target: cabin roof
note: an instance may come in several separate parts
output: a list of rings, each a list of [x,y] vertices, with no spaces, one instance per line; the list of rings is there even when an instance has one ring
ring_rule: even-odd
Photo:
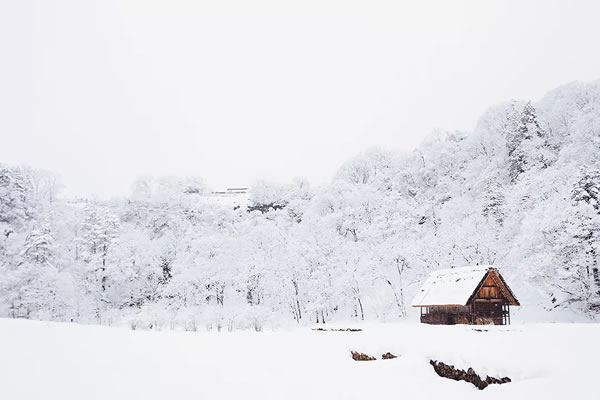
[[[471,298],[478,289],[483,280],[490,271],[495,271],[500,278],[499,284],[503,293],[511,304],[518,305],[518,302],[508,286],[494,267],[490,265],[478,265],[440,270],[431,272],[420,290],[416,295],[411,305],[414,307],[422,307],[447,305],[460,306],[467,305]]]

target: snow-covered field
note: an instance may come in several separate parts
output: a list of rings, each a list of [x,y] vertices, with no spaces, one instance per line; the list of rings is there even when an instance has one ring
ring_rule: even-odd
[[[469,326],[430,326],[414,324],[378,324],[362,326],[364,332],[317,332],[307,328],[258,333],[253,332],[213,333],[131,331],[126,329],[18,320],[0,319],[0,398],[13,400],[22,399],[276,399],[431,399],[442,394],[445,399],[518,399],[533,398],[556,399],[599,399],[597,389],[600,328],[599,324],[542,324],[487,327],[488,331],[480,332]],[[479,373],[512,378],[513,382],[502,385],[492,385],[481,392],[470,384],[437,377],[428,362],[432,358],[463,368],[472,367]],[[388,351],[401,356],[397,359],[360,362],[351,360],[349,350],[357,350],[379,357]]]

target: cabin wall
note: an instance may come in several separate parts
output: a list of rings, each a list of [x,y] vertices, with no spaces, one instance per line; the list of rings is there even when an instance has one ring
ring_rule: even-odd
[[[483,299],[504,299],[503,295],[500,288],[494,278],[492,274],[488,274],[482,285],[479,290],[476,298]]]
[[[425,307],[421,308],[421,322],[429,324],[440,325],[469,324],[472,323],[470,318],[471,312],[471,306],[448,306],[446,307]]]
[[[490,272],[487,276],[476,295],[471,302],[473,317],[476,321],[479,318],[491,321],[496,325],[504,325],[510,323],[509,308],[509,301],[505,297],[498,283],[499,279]]]
[[[509,305],[498,302],[477,302],[471,306],[459,307],[422,307],[420,321],[427,324],[440,325],[471,324],[484,324],[505,325],[510,324],[510,320]]]

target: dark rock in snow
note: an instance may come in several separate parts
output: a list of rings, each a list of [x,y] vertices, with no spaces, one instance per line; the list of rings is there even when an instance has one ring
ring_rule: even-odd
[[[343,329],[339,328],[334,328],[328,329],[322,328],[318,327],[320,328],[314,328],[311,330],[316,331],[328,331],[347,332],[361,332],[362,330],[363,329],[357,328],[347,328]]]
[[[351,352],[352,358],[356,361],[369,361],[376,360],[376,358],[363,353],[352,351]]]
[[[430,363],[433,367],[435,371],[439,376],[454,380],[470,382],[479,389],[482,390],[491,384],[502,384],[511,382],[511,379],[507,377],[501,378],[486,376],[485,380],[482,380],[480,376],[470,367],[466,372],[460,369],[456,369],[453,365],[448,365],[438,361],[430,360]]]

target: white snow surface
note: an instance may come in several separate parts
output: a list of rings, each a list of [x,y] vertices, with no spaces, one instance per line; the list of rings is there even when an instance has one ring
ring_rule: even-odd
[[[490,265],[478,265],[463,267],[439,270],[430,273],[427,279],[420,290],[413,299],[412,306],[454,305],[465,305],[468,300],[489,269],[494,267]]]
[[[363,332],[319,332],[305,328],[258,333],[249,331],[228,333],[162,331],[133,331],[121,328],[7,319],[0,319],[0,398],[13,400],[152,399],[366,399],[387,398],[419,400],[436,398],[453,399],[598,399],[596,362],[600,357],[600,347],[596,345],[600,332],[599,324],[542,324],[476,327],[472,326],[432,326],[408,323],[361,325]],[[434,359],[465,369],[471,366],[478,374],[512,378],[512,383],[490,386],[481,392],[471,384],[438,377],[428,362]],[[350,350],[357,350],[377,357],[378,361],[358,362],[351,359]],[[392,360],[381,360],[381,354],[388,351],[400,356]]]

